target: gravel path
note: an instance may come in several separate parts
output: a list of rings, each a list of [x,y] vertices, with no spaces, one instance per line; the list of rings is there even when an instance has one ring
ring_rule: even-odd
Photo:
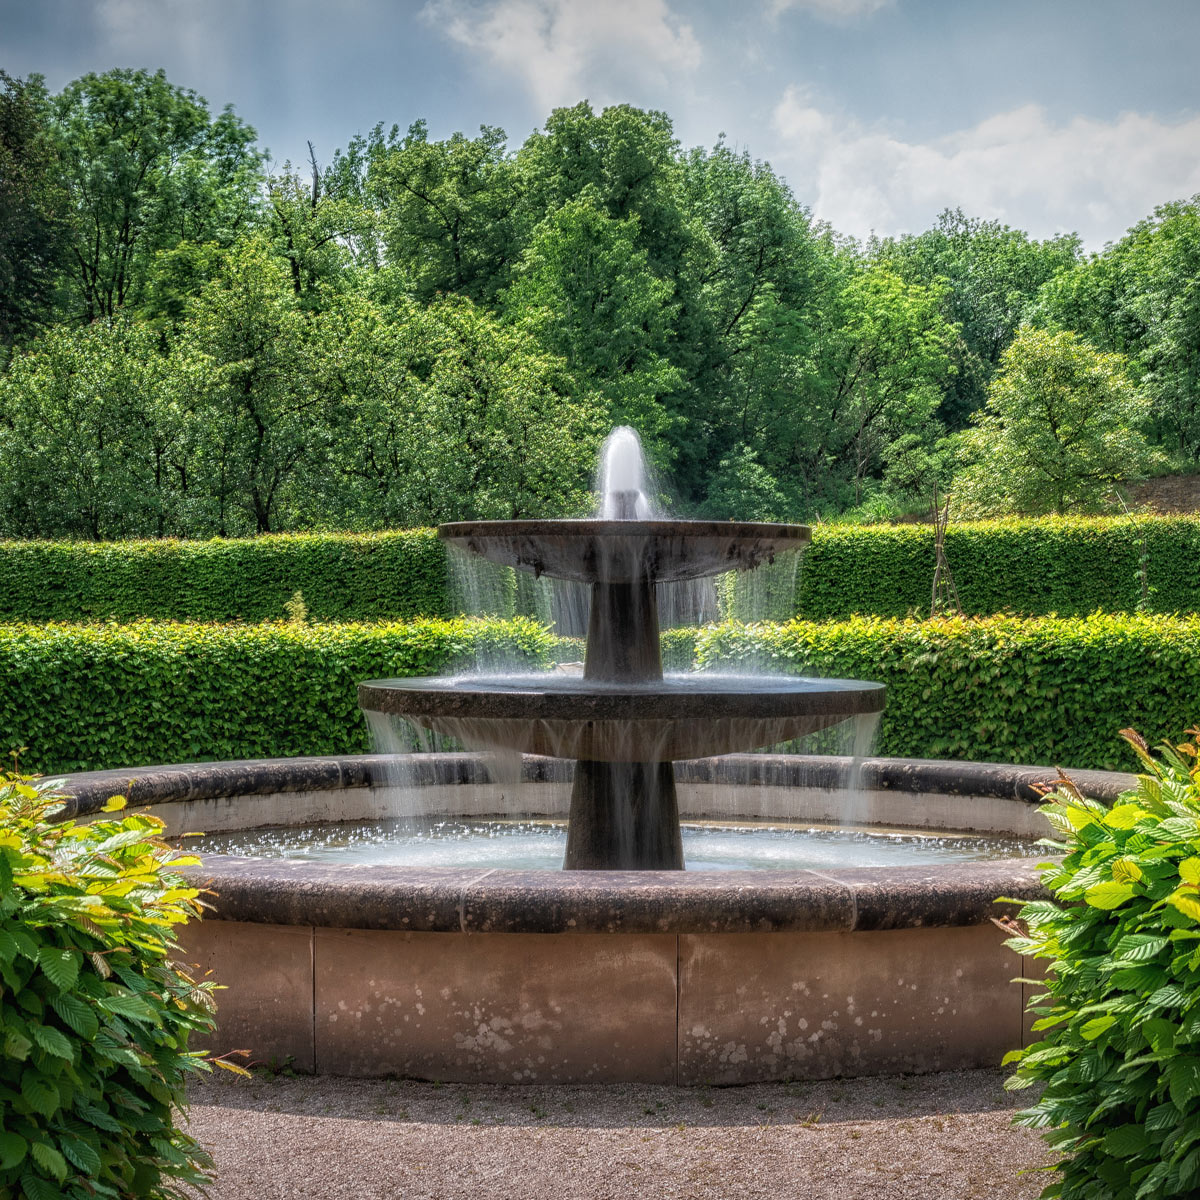
[[[806,1200],[1033,1200],[1047,1181],[1035,1168],[1049,1161],[1037,1134],[1010,1126],[1012,1112],[1030,1093],[1005,1094],[998,1071],[967,1072],[706,1090],[637,1085],[516,1087],[297,1077],[203,1080],[191,1088],[190,1130],[215,1156],[219,1174],[211,1200],[281,1200],[293,1198],[440,1200],[611,1200],[749,1200],[760,1197],[802,1197]]]

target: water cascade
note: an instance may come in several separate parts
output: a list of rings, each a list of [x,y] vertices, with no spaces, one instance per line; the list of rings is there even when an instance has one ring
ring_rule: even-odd
[[[571,869],[652,870],[683,869],[674,762],[759,749],[827,728],[848,718],[882,711],[885,690],[879,683],[785,677],[663,676],[657,586],[749,570],[808,545],[810,531],[803,525],[657,519],[652,512],[644,460],[636,433],[623,427],[608,437],[602,458],[599,519],[482,521],[444,524],[437,531],[446,543],[495,564],[588,586],[591,596],[583,677],[554,673],[518,676],[463,676],[368,681],[359,686],[359,705],[366,713],[401,717],[424,731],[454,738],[468,748],[575,760],[564,867]]]

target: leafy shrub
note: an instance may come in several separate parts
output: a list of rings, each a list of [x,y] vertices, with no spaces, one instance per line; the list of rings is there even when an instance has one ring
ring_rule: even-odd
[[[997,614],[1083,616],[1095,611],[1120,612],[1193,612],[1200,608],[1200,579],[1194,565],[1200,553],[1200,519],[1189,517],[1137,517],[1129,518],[1054,518],[950,523],[945,536],[945,551],[964,610],[971,615]],[[886,616],[928,615],[935,559],[933,530],[928,526],[907,525],[892,527],[818,527],[802,560],[796,602],[796,614],[811,620],[840,619],[856,613]]]
[[[0,621],[45,621],[154,618],[199,621],[282,620],[289,597],[301,590],[312,621],[361,621],[449,615],[469,607],[467,580],[448,571],[446,549],[431,529],[366,534],[295,534],[194,542],[167,540],[104,543],[0,542]],[[1200,518],[1135,517],[1014,520],[950,524],[945,549],[965,611],[972,614],[1085,615],[1096,610],[1186,612],[1200,609],[1200,580],[1192,566],[1200,554]],[[828,620],[863,614],[897,617],[928,613],[934,566],[933,532],[928,526],[877,527],[827,525],[814,528],[812,544],[801,560],[794,611],[805,619]],[[546,615],[548,610],[531,577],[475,562],[471,587],[484,586],[483,606],[501,615]],[[780,618],[779,599],[791,576],[783,571],[721,581],[718,589],[728,614],[739,619]]]
[[[1200,689],[1200,619],[1096,614],[1083,619],[1005,617],[922,621],[863,618],[841,622],[743,626],[731,623],[698,631],[696,657],[700,666],[738,665],[790,673],[874,680],[887,684],[888,696],[878,735],[878,753],[901,756],[1054,764],[1084,768],[1127,768],[1116,734],[1133,723],[1158,740],[1177,737],[1192,719]]]
[[[531,668],[549,666],[558,643],[544,628],[528,620],[421,620],[406,624],[299,625],[281,622],[256,626],[171,624],[0,626],[0,749],[27,746],[27,760],[45,773],[168,762],[364,752],[369,749],[366,723],[357,706],[356,684],[370,678],[424,675],[483,661],[518,662]]]
[[[11,774],[0,781],[0,1195],[18,1200],[91,1200],[95,1197],[164,1197],[185,1195],[175,1183],[203,1184],[210,1162],[201,1147],[175,1125],[186,1073],[210,1067],[201,1053],[187,1050],[190,1035],[213,1030],[211,983],[195,983],[171,961],[173,927],[199,915],[198,892],[184,885],[174,869],[199,860],[179,857],[159,836],[163,823],[143,814],[84,825],[50,820],[61,798],[49,783]],[[118,797],[105,811],[114,811],[125,803]]]
[[[1066,1155],[1043,1196],[1075,1200],[1157,1200],[1200,1195],[1200,771],[1195,744],[1164,748],[1161,763],[1151,758],[1140,736],[1124,732],[1148,772],[1110,809],[1086,798],[1065,777],[1042,810],[1061,836],[1062,862],[1043,866],[1043,880],[1056,899],[1025,903],[1019,913],[1029,931],[1007,942],[1014,951],[1048,961],[1047,991],[1030,1002],[1044,1040],[1005,1057],[1019,1066],[1007,1086],[1018,1088],[1044,1083],[1039,1101],[1018,1115],[1018,1123],[1045,1130],[1048,1143]]]
[[[288,599],[301,590],[311,620],[372,620],[449,615],[452,610],[445,551],[432,529],[418,529],[370,534],[284,534],[256,538],[197,541],[160,540],[99,543],[32,541],[0,541],[0,619],[23,621],[156,618],[199,621],[282,620]]]

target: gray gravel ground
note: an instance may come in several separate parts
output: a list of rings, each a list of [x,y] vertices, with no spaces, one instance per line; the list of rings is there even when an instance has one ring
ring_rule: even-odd
[[[1011,1112],[1031,1095],[1004,1093],[999,1071],[966,1071],[936,1075],[706,1089],[637,1085],[517,1087],[298,1077],[202,1080],[191,1091],[190,1131],[213,1152],[219,1173],[211,1200],[274,1200],[280,1198],[445,1200],[686,1198],[690,1200],[748,1200],[760,1197],[853,1200],[1021,1200],[1036,1197],[1048,1179],[1035,1169],[1049,1160],[1036,1133],[1011,1127]]]

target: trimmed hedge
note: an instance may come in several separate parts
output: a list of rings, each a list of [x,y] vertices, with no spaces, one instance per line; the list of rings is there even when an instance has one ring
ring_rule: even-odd
[[[322,621],[367,621],[450,615],[463,609],[463,583],[450,580],[445,549],[430,529],[365,534],[294,534],[235,540],[98,543],[0,542],[0,620],[33,621],[154,618],[192,621],[275,620],[284,617],[286,601],[299,589],[312,619]],[[963,606],[970,614],[1081,615],[1096,611],[1194,612],[1200,609],[1200,518],[1132,517],[992,521],[951,525],[946,534],[946,552]],[[818,526],[800,565],[795,612],[810,620],[842,619],[857,613],[896,617],[928,614],[934,566],[933,534],[928,526]],[[473,583],[485,593],[479,602],[503,614],[544,609],[529,576],[483,567]],[[761,603],[779,599],[770,579],[756,579],[752,587],[720,587],[732,615],[747,619],[781,615],[745,608],[752,592]]]
[[[175,762],[364,752],[369,749],[366,723],[357,706],[356,684],[371,678],[436,674],[479,661],[518,662],[532,668],[549,666],[558,641],[534,621],[425,620],[407,624],[211,626],[144,622],[127,625],[0,626],[0,750],[26,746],[21,767],[46,773]]]
[[[1158,612],[1193,612],[1200,609],[1200,517],[1124,517],[1120,518],[1050,518],[950,524],[945,535],[945,552],[964,610],[971,615],[996,614],[1082,616],[1095,611],[1134,612],[1141,608]],[[840,619],[857,613],[891,617],[929,614],[935,559],[933,530],[927,526],[827,526],[814,529],[812,543],[802,559],[796,613],[809,620]]]
[[[367,729],[356,704],[356,684],[371,677],[437,673],[484,656],[544,667],[562,654],[578,657],[578,644],[561,642],[532,621],[426,621],[409,624],[238,627],[160,624],[0,627],[0,750],[26,745],[25,767],[50,772],[178,761],[365,752]],[[1130,768],[1116,732],[1132,724],[1153,741],[1177,738],[1200,715],[1200,619],[1095,614],[1083,620],[1002,618],[926,622],[861,618],[839,623],[744,626],[731,624],[664,635],[664,659],[678,670],[692,657],[703,666],[742,664],[789,672],[879,680],[889,687],[877,750],[885,755],[1035,763],[1080,768]]]
[[[705,666],[741,663],[789,673],[877,680],[889,687],[880,727],[876,752],[885,755],[1129,770],[1135,764],[1118,735],[1123,727],[1134,726],[1152,742],[1175,740],[1200,716],[1200,619],[1095,614],[1085,619],[1040,618],[949,619],[930,622],[865,618],[845,622],[747,626],[729,624],[699,631],[696,661]]]
[[[241,539],[131,541],[109,543],[0,541],[0,621],[63,621],[153,618],[188,621],[265,621],[283,619],[287,600],[300,590],[311,619],[322,621],[391,620],[452,614],[445,549],[431,528],[368,534],[287,534]]]

